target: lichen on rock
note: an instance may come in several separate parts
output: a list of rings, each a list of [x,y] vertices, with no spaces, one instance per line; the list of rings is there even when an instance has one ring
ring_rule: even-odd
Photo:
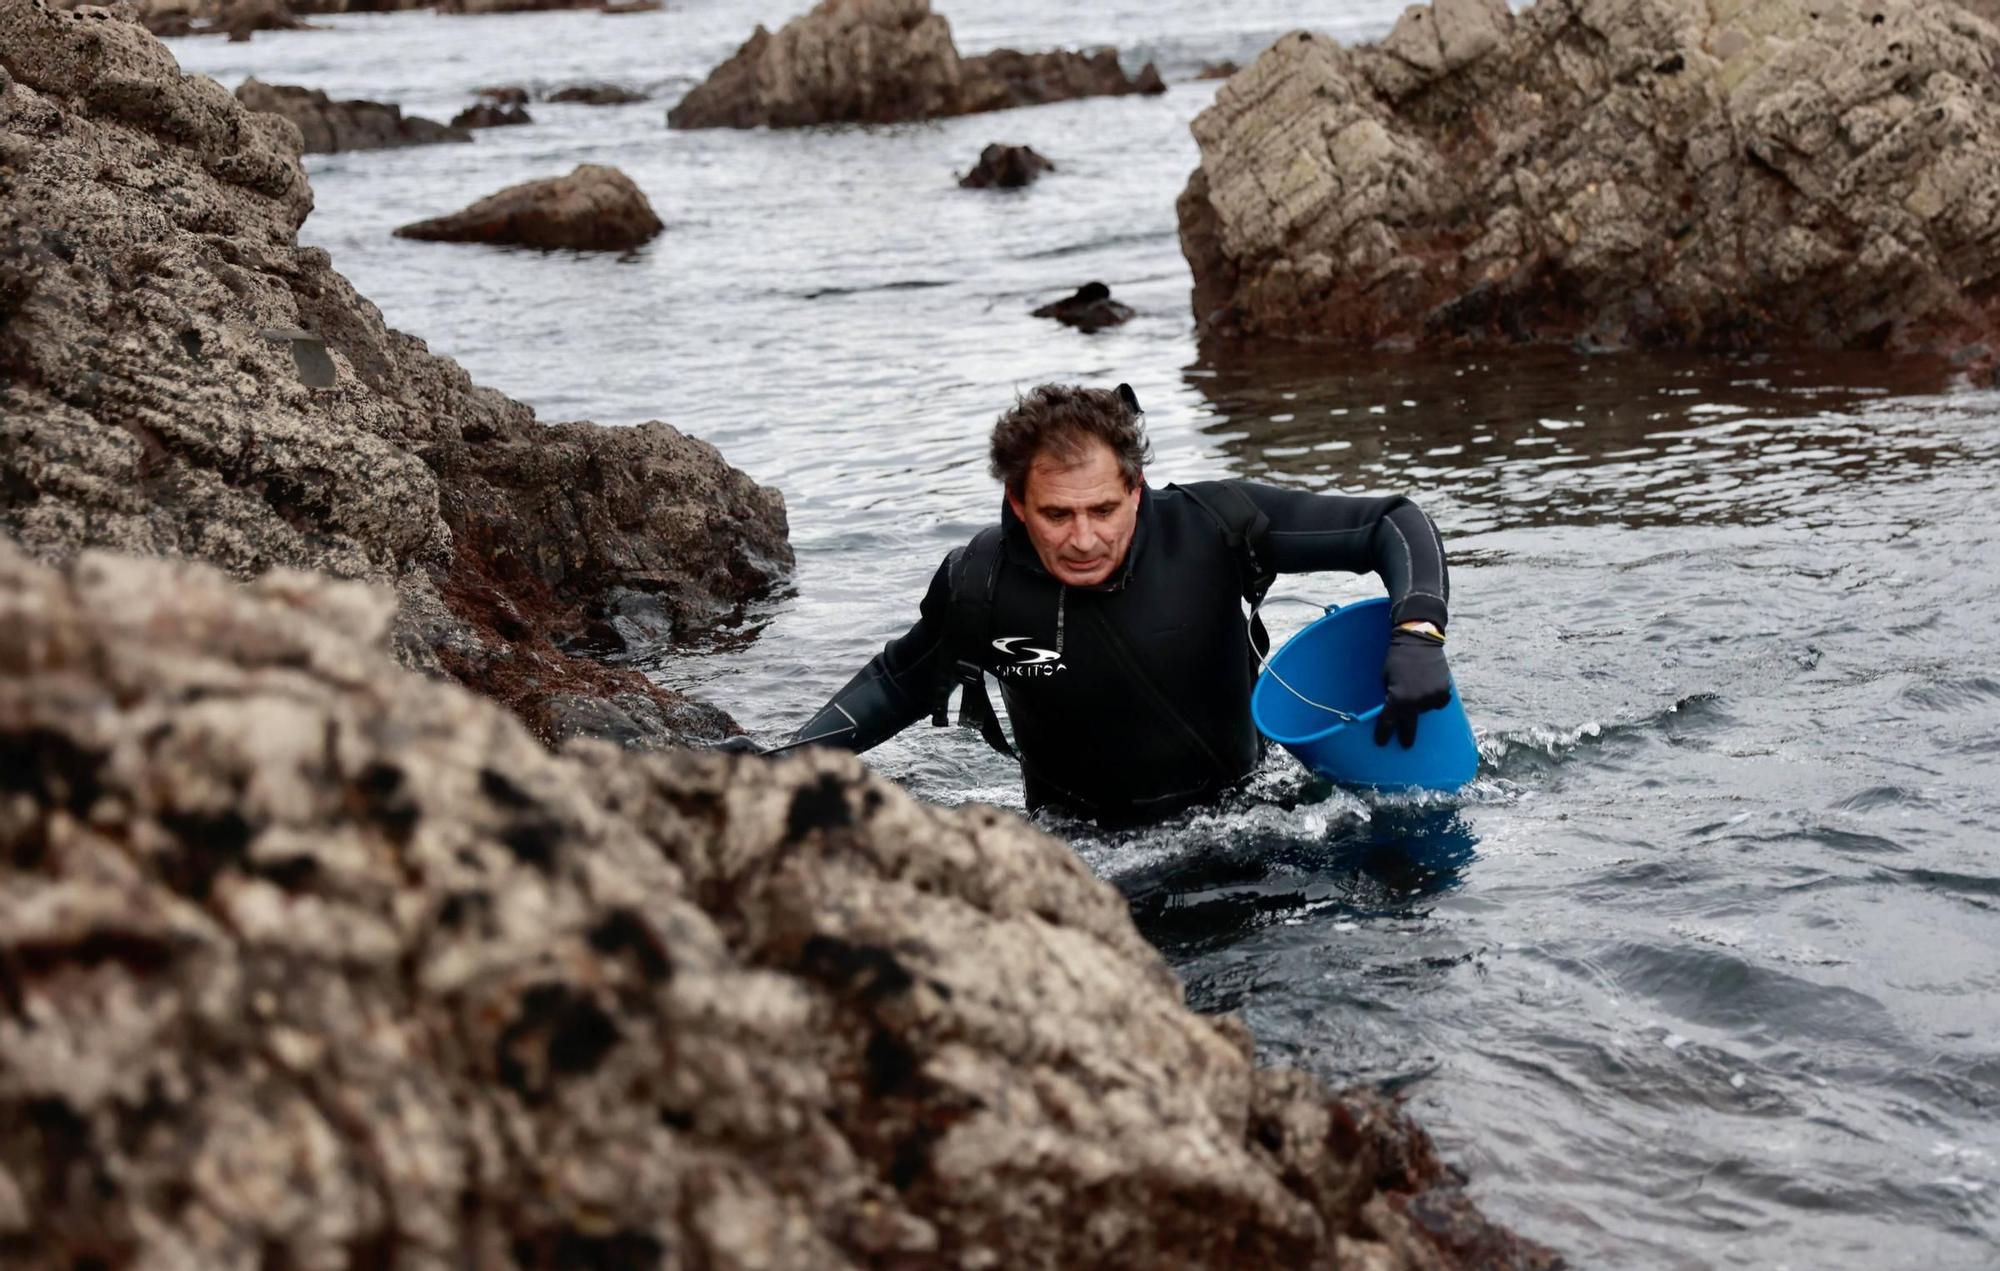
[[[1307,31],[1288,35],[1228,83],[1193,125],[1203,158],[1178,203],[1183,247],[1195,273],[1195,315],[1206,332],[1394,346],[1545,340],[1722,348],[1792,345],[1953,353],[1995,340],[2000,323],[2000,170],[1990,160],[2000,142],[2000,33],[1952,5],[1890,0],[1865,5],[1779,0],[1753,5],[1677,0],[1543,0],[1515,15],[1499,0],[1443,0],[1410,9],[1382,45],[1348,49]]]
[[[381,648],[397,603],[384,589],[283,570],[240,587],[209,567],[88,552],[53,570],[0,542],[0,1259],[10,1266],[635,1267],[1064,1266],[1548,1267],[1554,1259],[1479,1218],[1416,1129],[1377,1094],[1331,1095],[1302,1073],[1256,1069],[1241,1024],[1197,1016],[1114,892],[1060,843],[996,809],[926,807],[834,751],[774,762],[682,752],[641,756],[589,741],[553,754],[492,703],[396,667]]]

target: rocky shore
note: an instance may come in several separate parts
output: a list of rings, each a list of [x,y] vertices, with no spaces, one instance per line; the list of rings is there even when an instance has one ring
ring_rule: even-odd
[[[544,737],[584,730],[655,743],[718,735],[730,726],[719,713],[572,652],[619,648],[621,630],[645,630],[651,640],[692,636],[789,573],[783,500],[728,466],[712,448],[661,423],[607,430],[585,422],[546,427],[525,406],[472,384],[459,367],[397,331],[295,232],[311,207],[298,128],[280,116],[250,111],[207,78],[181,76],[169,53],[141,28],[98,11],[61,12],[42,0],[0,4],[0,530],[50,561],[91,546],[209,561],[245,578],[280,565],[394,585],[401,595],[396,646],[407,664],[447,674],[510,705]]]
[[[641,756],[590,741],[553,754],[493,704],[395,666],[383,648],[398,605],[388,590],[279,570],[243,589],[205,566],[86,553],[58,571],[0,548],[0,1252],[11,1265],[542,1267],[1144,1266],[1549,1267],[1553,1259],[1480,1219],[1417,1129],[1377,1095],[1329,1093],[1298,1072],[1255,1068],[1240,1024],[1196,1015],[1113,891],[1060,843],[991,808],[927,808],[835,752],[775,762],[680,753]]]
[[[760,25],[746,43],[668,112],[671,127],[796,127],[840,123],[894,123],[969,114],[1092,96],[1164,92],[1166,87],[1150,62],[1135,79],[1127,76],[1114,50],[1024,53],[1004,49],[969,58],[959,56],[946,18],[930,11],[929,0],[826,0],[773,34]]]
[[[1542,0],[1516,15],[1500,0],[1446,0],[1410,9],[1381,45],[1347,49],[1308,31],[1288,35],[1230,81],[1192,126],[1203,155],[1178,204],[1182,246],[1195,274],[1195,315],[1205,332],[1399,348],[1553,341],[1619,346],[1887,348],[1991,367],[2000,348],[2000,170],[1990,160],[2000,142],[2000,32],[1955,5],[1888,0],[1866,6],[1783,0],[1745,7],[1676,0]]]
[[[1070,1266],[1553,1267],[1555,1257],[1484,1220],[1418,1129],[1382,1097],[1259,1066],[1239,1022],[1196,1015],[1115,892],[1061,843],[992,808],[926,808],[839,753],[770,762],[652,746],[719,735],[726,717],[583,655],[687,639],[788,574],[783,501],[668,425],[547,424],[394,329],[296,231],[311,207],[298,125],[187,75],[142,27],[99,10],[0,0],[0,1260],[10,1266],[623,1267]]]

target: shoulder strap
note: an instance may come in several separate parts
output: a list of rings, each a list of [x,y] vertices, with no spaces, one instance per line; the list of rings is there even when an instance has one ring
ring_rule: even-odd
[[[936,684],[931,721],[935,727],[947,724],[949,700],[953,687],[961,687],[959,725],[976,728],[991,747],[1011,758],[1019,758],[1001,726],[986,690],[984,670],[978,659],[990,634],[992,612],[1002,557],[1002,528],[997,525],[986,528],[953,554],[943,656],[945,667]]]
[[[1226,481],[1205,481],[1185,485],[1171,484],[1167,488],[1181,492],[1211,517],[1223,531],[1225,543],[1237,558],[1243,597],[1252,610],[1251,631],[1254,654],[1260,659],[1269,654],[1269,635],[1256,612],[1277,575],[1268,558],[1269,517],[1236,484]]]

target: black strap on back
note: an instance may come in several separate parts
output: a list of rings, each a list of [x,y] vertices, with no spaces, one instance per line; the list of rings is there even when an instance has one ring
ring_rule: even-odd
[[[1253,613],[1250,625],[1254,674],[1270,651],[1270,637],[1257,611],[1277,575],[1265,555],[1269,518],[1242,489],[1224,480],[1167,486],[1186,495],[1222,527],[1226,545],[1237,558],[1243,597]]]
[[[950,572],[950,600],[947,612],[944,653],[949,662],[936,684],[931,721],[935,727],[947,724],[949,700],[953,687],[961,688],[959,726],[976,728],[991,748],[1018,761],[1019,757],[1002,728],[985,686],[985,670],[977,659],[988,641],[1001,561],[1002,527],[995,525],[983,530],[954,555]]]

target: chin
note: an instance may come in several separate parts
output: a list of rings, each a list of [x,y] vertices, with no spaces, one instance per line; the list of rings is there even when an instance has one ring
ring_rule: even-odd
[[[1100,585],[1108,579],[1113,571],[1115,562],[1107,562],[1099,566],[1086,570],[1065,567],[1057,573],[1060,581],[1067,585],[1086,587]]]

